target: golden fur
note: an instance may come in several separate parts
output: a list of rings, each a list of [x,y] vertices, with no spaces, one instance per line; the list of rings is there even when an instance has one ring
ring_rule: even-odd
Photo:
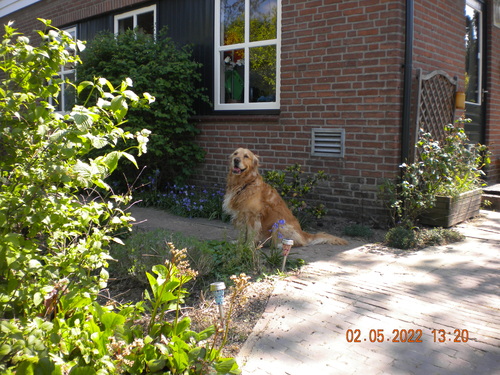
[[[312,244],[327,243],[335,245],[346,245],[347,241],[329,234],[323,233],[312,234],[302,231],[299,223],[277,191],[264,181],[258,170],[259,162],[258,157],[247,149],[239,148],[231,154],[229,172],[227,178],[227,184],[223,207],[225,211],[232,217],[232,222],[237,228],[245,233],[246,239],[253,239],[257,241],[263,241],[273,235],[273,241],[277,241],[276,229],[272,227],[281,220],[285,221],[285,225],[280,225],[279,232],[287,239],[292,239],[295,246],[306,246]]]

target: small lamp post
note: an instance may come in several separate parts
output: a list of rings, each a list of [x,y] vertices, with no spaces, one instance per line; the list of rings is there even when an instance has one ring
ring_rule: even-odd
[[[222,326],[224,326],[224,307],[223,309],[224,293],[226,287],[224,282],[215,282],[210,284],[210,291],[214,293],[215,301],[218,306]]]
[[[282,242],[283,258],[283,262],[281,271],[284,272],[285,268],[286,261],[292,246],[293,246],[294,242],[293,240],[285,239],[284,238]]]

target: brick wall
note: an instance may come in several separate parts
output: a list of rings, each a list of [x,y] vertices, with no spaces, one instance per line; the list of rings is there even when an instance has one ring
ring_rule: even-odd
[[[264,119],[251,117],[209,118],[200,123],[201,135],[198,140],[207,151],[206,164],[200,172],[200,178],[215,183],[222,184],[226,176],[228,155],[239,146],[249,147],[259,155],[263,169],[282,169],[294,163],[300,163],[309,172],[324,170],[331,178],[318,189],[318,198],[328,206],[333,214],[339,211],[354,217],[367,219],[382,212],[376,196],[377,187],[384,178],[394,177],[398,170],[400,151],[401,112],[404,51],[404,4],[400,1],[374,0],[354,1],[318,1],[282,0],[281,115]],[[311,156],[311,128],[345,128],[345,158]]]
[[[440,69],[446,72],[452,77],[457,76],[459,79],[459,88],[463,89],[463,83],[465,68],[465,59],[464,42],[463,38],[465,31],[465,20],[464,16],[465,0],[441,0],[438,2],[434,0],[415,0],[415,24],[414,33],[415,37],[414,48],[414,65],[415,69],[422,68],[426,74],[431,71]]]
[[[493,12],[489,13],[489,22],[487,42],[488,46],[488,81],[486,87],[487,93],[487,123],[486,142],[494,156],[492,158],[492,163],[488,169],[488,184],[500,183],[500,28],[493,25]],[[488,1],[489,9],[492,9],[492,1]]]

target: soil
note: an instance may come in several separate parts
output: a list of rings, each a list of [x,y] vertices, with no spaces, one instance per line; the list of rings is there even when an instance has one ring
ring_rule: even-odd
[[[233,310],[228,331],[227,342],[222,352],[225,357],[235,357],[265,310],[274,287],[274,280],[271,276],[262,280],[250,282]],[[182,309],[183,315],[192,318],[191,329],[198,332],[202,331],[212,325],[220,326],[220,315],[219,310],[212,296],[206,296],[201,290],[191,290],[190,298]],[[146,285],[138,283],[136,279],[131,278],[113,279],[111,275],[107,288],[101,291],[101,303],[105,303],[111,299],[122,304],[143,301],[143,295]]]

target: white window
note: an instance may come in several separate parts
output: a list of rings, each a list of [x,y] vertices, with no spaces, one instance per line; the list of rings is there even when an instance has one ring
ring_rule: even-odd
[[[215,85],[214,102],[215,110],[279,109],[280,97],[280,52],[281,30],[281,0],[216,0],[215,19]]]
[[[74,63],[68,63],[65,65],[61,66],[59,72],[59,77],[64,81],[61,84],[61,90],[57,99],[57,102],[55,103],[56,111],[67,112],[71,110],[75,104],[76,96],[75,89],[73,85],[76,81],[76,72]],[[77,37],[76,32],[76,27],[62,29],[71,36],[75,41]],[[69,53],[74,54],[77,52],[73,50],[68,50]],[[69,81],[68,83],[65,81]]]
[[[138,29],[142,32],[149,34],[156,35],[156,5],[146,7],[120,14],[114,17],[114,30],[115,34],[123,33],[127,30],[131,30]]]

